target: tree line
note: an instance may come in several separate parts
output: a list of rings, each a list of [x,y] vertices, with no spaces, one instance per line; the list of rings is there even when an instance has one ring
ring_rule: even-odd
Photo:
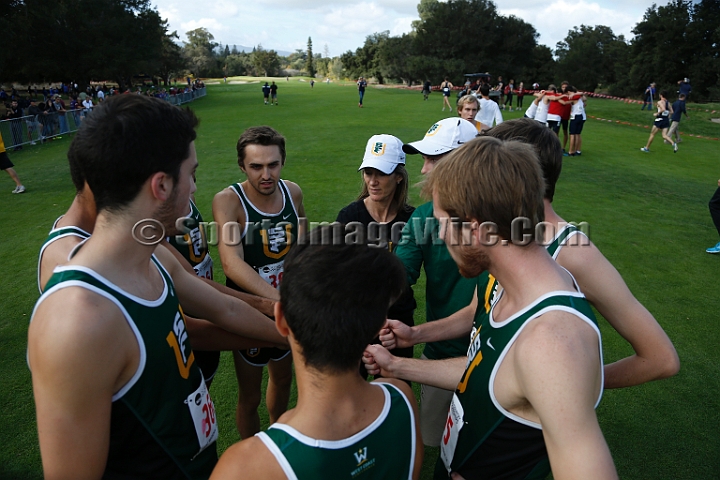
[[[428,79],[437,84],[446,76],[455,83],[463,81],[463,74],[484,72],[524,81],[526,86],[536,82],[543,86],[566,79],[583,91],[601,90],[617,96],[638,96],[650,82],[656,82],[659,88],[675,91],[678,80],[688,76],[692,81],[694,101],[720,98],[720,0],[673,0],[665,6],[651,5],[633,30],[634,38],[629,41],[606,26],[574,26],[554,50],[537,43],[538,34],[532,25],[514,16],[504,16],[498,13],[496,5],[490,0],[422,0],[418,6],[419,20],[414,22],[410,33],[391,37],[387,31],[368,36],[363,46],[340,56],[346,77],[374,77],[378,82],[399,81],[412,85]]]
[[[0,56],[0,82],[15,82],[39,84],[63,81],[77,83],[81,90],[92,81],[109,81],[117,83],[122,90],[139,82],[168,83],[172,78],[193,75],[197,77],[220,77],[224,75],[247,75],[270,76],[280,74],[283,69],[292,69],[299,73],[327,75],[332,67],[330,59],[312,53],[312,42],[309,37],[307,50],[298,50],[287,58],[279,56],[276,51],[264,49],[260,44],[247,54],[216,43],[212,34],[205,27],[186,32],[187,39],[181,43],[177,32],[169,32],[167,23],[149,0],[6,0],[7,4],[0,2],[0,30],[3,40]],[[340,67],[336,66],[336,73],[340,74]]]
[[[539,35],[532,25],[517,17],[501,15],[491,0],[421,0],[418,6],[419,20],[413,22],[411,33],[391,37],[388,31],[370,34],[361,47],[330,59],[326,44],[324,54],[314,53],[310,37],[305,50],[299,49],[286,57],[258,45],[249,53],[215,42],[214,36],[204,27],[187,32],[182,44],[176,32],[171,32],[149,0],[7,0],[0,7],[0,28],[4,40],[0,55],[0,81],[37,82],[74,81],[82,87],[92,80],[113,80],[125,89],[139,76],[166,83],[174,76],[218,77],[239,75],[272,76],[295,74],[336,78],[370,77],[380,82],[403,82],[411,85],[428,79],[437,84],[446,76],[456,83],[464,82],[463,74],[485,72],[543,86],[566,79],[583,91],[601,90],[617,96],[638,96],[651,81],[661,89],[675,89],[678,79],[689,77],[693,86],[693,100],[720,99],[720,0],[672,0],[666,6],[651,5],[633,30],[634,38],[630,41],[603,25],[573,27],[555,49],[536,43]]]

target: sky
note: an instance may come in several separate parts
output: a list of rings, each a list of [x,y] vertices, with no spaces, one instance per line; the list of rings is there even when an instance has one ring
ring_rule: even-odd
[[[182,40],[186,40],[185,32],[204,26],[222,44],[252,46],[260,44],[267,49],[290,52],[307,48],[308,37],[312,37],[314,52],[333,57],[362,46],[367,35],[388,30],[393,37],[411,31],[411,22],[418,19],[417,8],[418,0],[266,0],[259,1],[237,0],[210,0],[206,3],[195,0],[151,0],[161,14],[169,23],[169,31],[176,31]],[[538,41],[554,50],[557,42],[563,40],[571,29],[582,24],[591,26],[602,25],[609,26],[616,35],[624,34],[627,39],[632,38],[631,30],[642,19],[644,12],[653,4],[652,0],[494,0],[501,15],[514,15],[533,25],[540,35]],[[659,0],[659,6],[667,3]]]

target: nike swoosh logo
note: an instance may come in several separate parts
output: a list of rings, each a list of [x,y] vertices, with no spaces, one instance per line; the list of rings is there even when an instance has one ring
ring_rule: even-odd
[[[288,214],[288,215],[283,216],[283,220],[287,220],[292,214]]]
[[[494,350],[495,350],[495,349],[490,342],[490,340],[492,339],[488,338],[487,342],[486,342],[488,346]]]

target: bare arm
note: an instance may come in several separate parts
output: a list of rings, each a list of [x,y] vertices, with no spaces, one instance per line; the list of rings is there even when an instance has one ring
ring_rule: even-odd
[[[112,395],[130,379],[139,362],[139,350],[135,339],[119,309],[109,301],[85,289],[74,287],[67,287],[61,291],[62,295],[52,294],[39,306],[29,327],[28,342],[28,360],[32,370],[33,389],[36,406],[39,440],[45,479],[53,480],[64,479],[97,479],[101,477],[105,467],[109,450]]]
[[[508,358],[504,361],[495,383],[498,401],[504,406],[514,398],[518,408],[522,409],[524,401],[529,403],[533,412],[539,417],[554,477],[558,480],[583,478],[604,479],[616,479],[617,475],[609,450],[599,426],[594,408],[600,389],[600,352],[596,333],[592,328],[573,315],[563,312],[551,312],[529,324],[520,335],[508,354]],[[498,386],[503,373],[510,373],[510,382],[502,392]],[[505,366],[512,368],[502,372]]]
[[[225,286],[213,280],[202,277],[198,277],[206,283],[222,293],[238,298],[265,315],[269,317],[273,317],[273,312],[275,301],[267,298],[235,290]],[[168,250],[188,273],[195,275],[196,273],[191,265],[176,248],[166,243],[159,244]]]
[[[411,327],[397,320],[389,320],[379,333],[380,342],[388,349],[409,347],[421,343],[433,342],[458,338],[469,334],[472,329],[473,321],[478,303],[477,288],[470,304],[447,317],[443,319],[431,321]]]
[[[288,342],[280,335],[275,328],[274,322],[237,298],[222,294],[201,280],[196,276],[185,271],[182,267],[166,249],[160,248],[155,250],[158,258],[171,275],[181,304],[184,310],[191,315],[201,316],[205,319],[230,332],[243,336],[284,345]]]
[[[219,225],[219,239],[218,248],[223,269],[227,277],[240,287],[248,292],[275,300],[279,300],[279,292],[262,279],[254,269],[244,261],[244,251],[239,236],[235,239],[226,238],[225,234],[231,230],[224,225],[231,226],[237,224],[238,228],[234,228],[237,235],[242,233],[245,223],[244,213],[236,194],[230,188],[217,193],[213,200],[213,215],[215,220]]]
[[[569,270],[577,280],[581,290],[592,304],[617,332],[631,344],[635,354],[605,366],[605,388],[618,388],[637,385],[653,380],[665,378],[675,375],[679,369],[679,358],[671,341],[652,315],[632,294],[618,272],[591,242],[589,245],[574,244],[563,247],[558,257],[558,263]]]
[[[397,378],[416,382],[452,391],[456,389],[466,366],[466,357],[438,360],[425,360],[396,357],[392,355],[383,347],[379,345],[368,345],[363,356],[363,360],[369,373],[374,375],[379,374],[388,378]]]
[[[185,314],[185,322],[193,350],[206,351],[229,351],[263,347],[286,347],[286,345],[263,341],[238,335],[230,332],[206,320],[198,319]]]

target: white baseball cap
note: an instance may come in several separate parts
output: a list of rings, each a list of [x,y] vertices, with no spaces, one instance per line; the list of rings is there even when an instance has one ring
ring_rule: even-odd
[[[395,136],[386,134],[372,136],[367,143],[362,163],[358,170],[359,171],[365,168],[374,168],[386,174],[392,174],[399,164],[405,165],[405,154],[403,151],[403,142]]]
[[[477,136],[478,131],[472,123],[459,117],[452,117],[441,120],[430,127],[422,140],[403,145],[402,149],[405,153],[410,154],[441,155],[457,148],[463,144],[468,142]]]

